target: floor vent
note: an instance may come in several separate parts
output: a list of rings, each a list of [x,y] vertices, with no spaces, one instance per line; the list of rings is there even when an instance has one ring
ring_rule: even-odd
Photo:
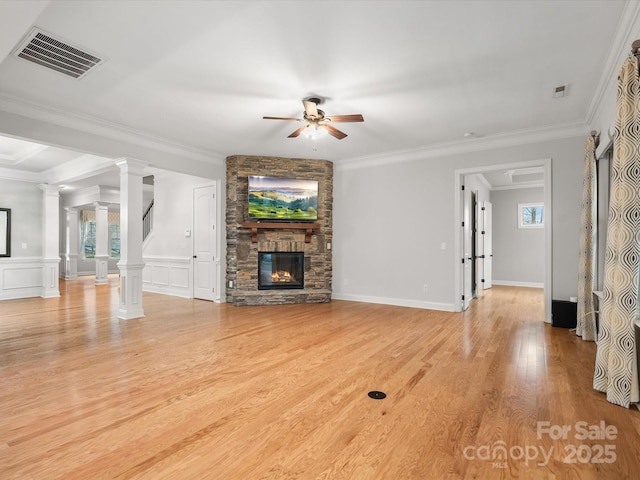
[[[57,39],[52,35],[35,27],[12,53],[16,56],[77,79],[81,78],[103,62],[105,60],[82,48]]]

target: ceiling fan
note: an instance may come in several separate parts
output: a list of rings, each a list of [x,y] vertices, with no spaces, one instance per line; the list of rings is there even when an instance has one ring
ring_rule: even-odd
[[[290,121],[307,122],[303,126],[297,129],[288,136],[288,138],[293,138],[297,137],[305,131],[317,133],[325,130],[337,139],[343,139],[348,135],[330,124],[332,123],[345,122],[363,122],[365,118],[360,114],[340,115],[326,116],[324,111],[316,107],[321,103],[321,99],[316,97],[311,97],[303,101],[304,108],[303,117],[304,118],[263,116],[263,119],[283,120]]]

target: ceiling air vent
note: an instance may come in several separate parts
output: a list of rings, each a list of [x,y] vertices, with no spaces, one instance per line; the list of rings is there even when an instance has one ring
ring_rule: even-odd
[[[82,77],[99,65],[105,60],[82,48],[57,39],[52,35],[35,27],[13,53],[16,56],[53,70],[78,79]]]

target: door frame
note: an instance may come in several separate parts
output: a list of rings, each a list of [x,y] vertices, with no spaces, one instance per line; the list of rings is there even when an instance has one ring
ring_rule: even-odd
[[[461,197],[460,193],[464,175],[500,170],[505,170],[532,167],[544,167],[544,173],[545,232],[545,269],[544,290],[545,322],[551,323],[552,275],[552,227],[553,223],[552,186],[552,179],[551,158],[536,160],[480,166],[454,170],[454,264],[454,311],[462,312],[463,275],[460,267],[463,254],[463,244],[461,223],[463,215]]]
[[[460,231],[461,243],[459,251],[459,259],[463,261],[458,263],[458,270],[461,276],[460,283],[460,293],[458,297],[460,304],[460,311],[466,311],[470,305],[473,295],[473,258],[475,249],[473,243],[473,192],[467,188],[463,189],[464,181],[458,191],[461,203],[460,208],[460,220],[457,229]],[[462,177],[463,182],[465,177]]]

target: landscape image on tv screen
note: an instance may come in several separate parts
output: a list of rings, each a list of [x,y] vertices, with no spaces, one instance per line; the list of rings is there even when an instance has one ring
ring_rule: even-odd
[[[315,221],[318,217],[318,181],[312,180],[259,176],[248,176],[248,209],[249,217],[258,220],[300,221]]]

